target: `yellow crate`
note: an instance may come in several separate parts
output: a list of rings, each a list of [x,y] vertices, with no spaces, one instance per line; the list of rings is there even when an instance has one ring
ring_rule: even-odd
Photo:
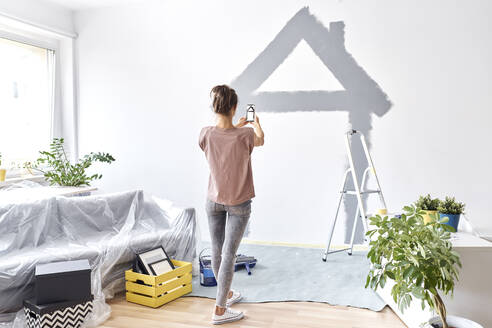
[[[131,270],[125,271],[126,289],[126,299],[127,301],[156,308],[192,291],[192,264],[188,262],[172,260],[173,264],[175,265],[176,269],[161,275],[157,276],[136,273]],[[143,281],[144,284],[137,283],[137,280]]]

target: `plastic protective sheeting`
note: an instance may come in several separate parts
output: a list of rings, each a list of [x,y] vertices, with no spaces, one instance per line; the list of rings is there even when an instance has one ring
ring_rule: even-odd
[[[124,291],[124,271],[131,267],[136,253],[162,245],[171,257],[181,260],[192,261],[196,255],[197,230],[194,208],[180,209],[173,207],[171,202],[149,197],[139,190],[121,193],[80,197],[55,197],[34,201],[4,204],[0,204],[0,328],[9,327],[25,327],[22,305],[23,300],[33,297],[34,270],[37,264],[69,260],[88,259],[92,269],[92,292],[94,296],[94,311],[85,324],[90,327],[99,325],[110,316],[110,308],[104,299],[113,297],[116,292]]]

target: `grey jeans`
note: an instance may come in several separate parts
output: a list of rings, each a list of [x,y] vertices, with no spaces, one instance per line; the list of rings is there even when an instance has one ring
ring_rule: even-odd
[[[225,307],[228,293],[230,290],[234,273],[234,266],[236,257],[236,253],[247,225],[251,211],[251,199],[241,204],[233,206],[229,206],[220,204],[207,200],[206,209],[208,217],[212,248],[212,268],[217,281],[217,286],[216,306]]]

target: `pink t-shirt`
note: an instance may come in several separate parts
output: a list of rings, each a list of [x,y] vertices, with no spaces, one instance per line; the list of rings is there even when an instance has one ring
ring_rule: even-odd
[[[254,197],[255,196],[252,172],[251,160],[251,156],[254,146],[254,130],[248,127],[224,129],[213,126],[202,128],[199,139],[199,146],[204,152],[209,164],[210,172],[208,191],[208,197],[210,200],[223,205],[238,205]]]

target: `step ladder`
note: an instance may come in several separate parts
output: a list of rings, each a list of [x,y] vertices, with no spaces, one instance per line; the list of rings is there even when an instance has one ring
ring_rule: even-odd
[[[351,130],[346,133],[346,138],[345,142],[349,163],[349,167],[344,174],[341,190],[335,217],[332,223],[329,234],[326,250],[321,260],[326,261],[328,255],[334,253],[348,250],[348,254],[352,255],[353,249],[353,245],[359,217],[361,218],[365,233],[368,229],[367,220],[367,213],[364,208],[364,204],[361,196],[367,194],[378,194],[382,208],[387,208],[373,162],[368,150],[364,135],[360,132],[355,130]],[[357,200],[357,206],[351,236],[350,247],[342,249],[330,250],[331,243],[337,220],[341,204],[344,196],[356,196]],[[368,167],[364,170],[361,185],[358,184],[358,179],[354,164],[352,153],[351,142],[352,136],[359,135],[360,137],[365,156],[367,160]],[[375,178],[377,189],[373,190],[364,189],[367,177],[370,171],[372,172]],[[347,190],[347,181],[349,177],[350,172],[355,190]]]

